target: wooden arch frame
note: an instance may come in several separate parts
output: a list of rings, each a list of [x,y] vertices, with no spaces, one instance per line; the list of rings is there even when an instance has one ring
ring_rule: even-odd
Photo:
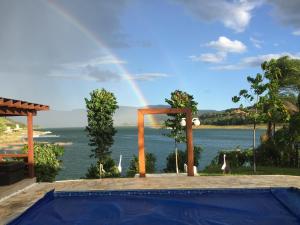
[[[194,164],[193,143],[192,122],[192,112],[190,108],[148,108],[144,109],[138,109],[138,135],[139,167],[139,171],[140,177],[146,177],[145,160],[144,137],[144,115],[149,114],[186,114],[186,135],[187,139],[188,161],[188,176],[194,176],[194,172],[193,168]]]

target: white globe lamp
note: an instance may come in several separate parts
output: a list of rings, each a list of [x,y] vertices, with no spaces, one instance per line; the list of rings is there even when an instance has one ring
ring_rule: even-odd
[[[180,122],[180,125],[184,127],[185,125],[186,127],[186,118],[182,118]]]
[[[192,121],[195,126],[199,126],[200,124],[200,120],[197,118],[193,118]]]

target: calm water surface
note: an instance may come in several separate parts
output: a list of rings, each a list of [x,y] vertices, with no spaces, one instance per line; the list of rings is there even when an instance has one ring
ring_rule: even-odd
[[[46,129],[52,132],[51,135],[41,138],[37,138],[36,141],[61,142],[69,142],[73,144],[65,146],[65,153],[62,158],[63,162],[63,167],[56,179],[58,180],[69,179],[77,179],[84,176],[90,164],[95,161],[88,156],[91,154],[87,134],[84,130],[84,128],[60,128],[58,129]],[[245,148],[251,147],[252,143],[252,131],[235,129],[231,130],[223,129],[198,129],[193,131],[194,145],[199,145],[204,149],[200,161],[199,170],[205,168],[217,154],[220,150],[236,148],[236,147]],[[118,165],[120,153],[123,157],[122,164],[123,171],[126,172],[130,161],[135,153],[137,155],[138,144],[137,146],[137,128],[125,127],[117,129],[119,130],[115,136],[115,142],[112,148],[112,156]],[[174,141],[171,139],[162,135],[166,131],[158,129],[145,128],[145,145],[146,151],[154,153],[157,158],[157,170],[159,171],[165,168],[167,155],[172,151],[174,151]],[[257,143],[259,143],[259,136],[262,134],[263,130],[258,130],[257,135]],[[181,149],[186,148],[182,144]]]

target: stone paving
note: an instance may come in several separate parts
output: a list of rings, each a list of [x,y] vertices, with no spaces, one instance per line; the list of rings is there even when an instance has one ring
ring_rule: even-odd
[[[22,213],[39,199],[47,192],[53,189],[60,191],[73,191],[96,190],[124,190],[147,189],[193,189],[198,188],[202,189],[211,188],[251,188],[274,187],[293,187],[300,188],[300,177],[294,176],[274,175],[238,176],[227,175],[223,176],[209,176],[187,177],[181,176],[177,178],[173,176],[167,177],[130,178],[120,178],[96,180],[83,180],[63,181],[51,183],[38,183],[0,202],[0,225],[4,224]]]

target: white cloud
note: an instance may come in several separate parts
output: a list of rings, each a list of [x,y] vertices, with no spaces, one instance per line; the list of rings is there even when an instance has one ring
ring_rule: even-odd
[[[243,67],[239,64],[230,64],[226,65],[216,66],[210,67],[210,69],[215,70],[230,70],[230,71],[243,69]]]
[[[164,78],[169,76],[168,74],[162,73],[139,73],[141,74],[129,75],[124,79],[127,79],[141,81],[152,81],[160,78]]]
[[[300,30],[295,30],[297,31],[292,32],[293,35],[300,36]]]
[[[245,52],[247,48],[241,41],[235,40],[231,40],[228,38],[224,36],[220,36],[217,41],[212,41],[206,44],[208,46],[214,48],[220,52],[233,53],[240,53]]]
[[[262,41],[252,37],[250,37],[250,40],[254,47],[259,48],[261,48],[261,44],[264,42]]]
[[[238,0],[234,1],[220,0],[211,0],[213,1],[205,0],[196,0],[198,1],[190,0],[176,0],[180,3],[185,6],[187,10],[200,19],[204,21],[211,22],[217,21],[223,23],[225,27],[235,30],[237,32],[243,32],[250,22],[252,16],[251,13],[253,9],[261,4],[263,0]]]
[[[247,47],[241,41],[235,40],[231,40],[228,38],[224,36],[220,36],[217,41],[211,41],[208,43],[203,46],[205,46],[213,48],[217,50],[217,52],[215,53],[204,53],[198,56],[194,55],[190,56],[189,58],[193,61],[195,62],[200,61],[210,63],[220,63],[224,61],[229,53],[242,53],[246,51]]]
[[[243,67],[257,67],[261,66],[261,63],[265,62],[263,61],[268,61],[272,59],[277,59],[284,56],[288,56],[292,58],[299,59],[300,57],[300,53],[292,54],[293,53],[284,52],[283,53],[271,54],[260,55],[252,57],[247,57],[243,59],[242,59],[241,63]]]
[[[108,65],[112,65],[125,64],[127,63],[125,60],[119,59],[115,57],[109,55],[105,55],[107,56],[104,56],[93,58],[89,60],[81,62],[77,62],[67,63],[60,65],[64,68],[70,69],[74,69],[83,68],[89,66],[95,66]]]
[[[268,61],[272,59],[277,59],[284,56],[288,56],[292,58],[299,59],[300,59],[300,53],[292,54],[293,53],[284,52],[283,53],[273,54],[257,55],[259,56],[246,57],[242,59],[239,63],[235,64],[231,64],[219,66],[211,67],[211,69],[218,70],[238,70],[251,67],[260,67],[261,65],[264,61]]]
[[[121,74],[113,70],[108,69],[104,69],[100,67],[96,66],[87,65],[87,66],[78,70],[74,70],[74,68],[69,69],[69,68],[53,71],[52,72],[49,76],[50,77],[60,79],[71,79],[91,81],[102,82],[100,83],[107,82],[113,82],[125,80],[147,81],[151,81],[162,78],[168,77],[170,75],[163,73],[150,73],[128,74]]]
[[[223,61],[226,57],[227,54],[222,52],[217,52],[219,53],[206,53],[199,55],[201,56],[196,56],[194,55],[189,57],[192,61],[197,62],[199,61],[211,63],[219,63]]]

